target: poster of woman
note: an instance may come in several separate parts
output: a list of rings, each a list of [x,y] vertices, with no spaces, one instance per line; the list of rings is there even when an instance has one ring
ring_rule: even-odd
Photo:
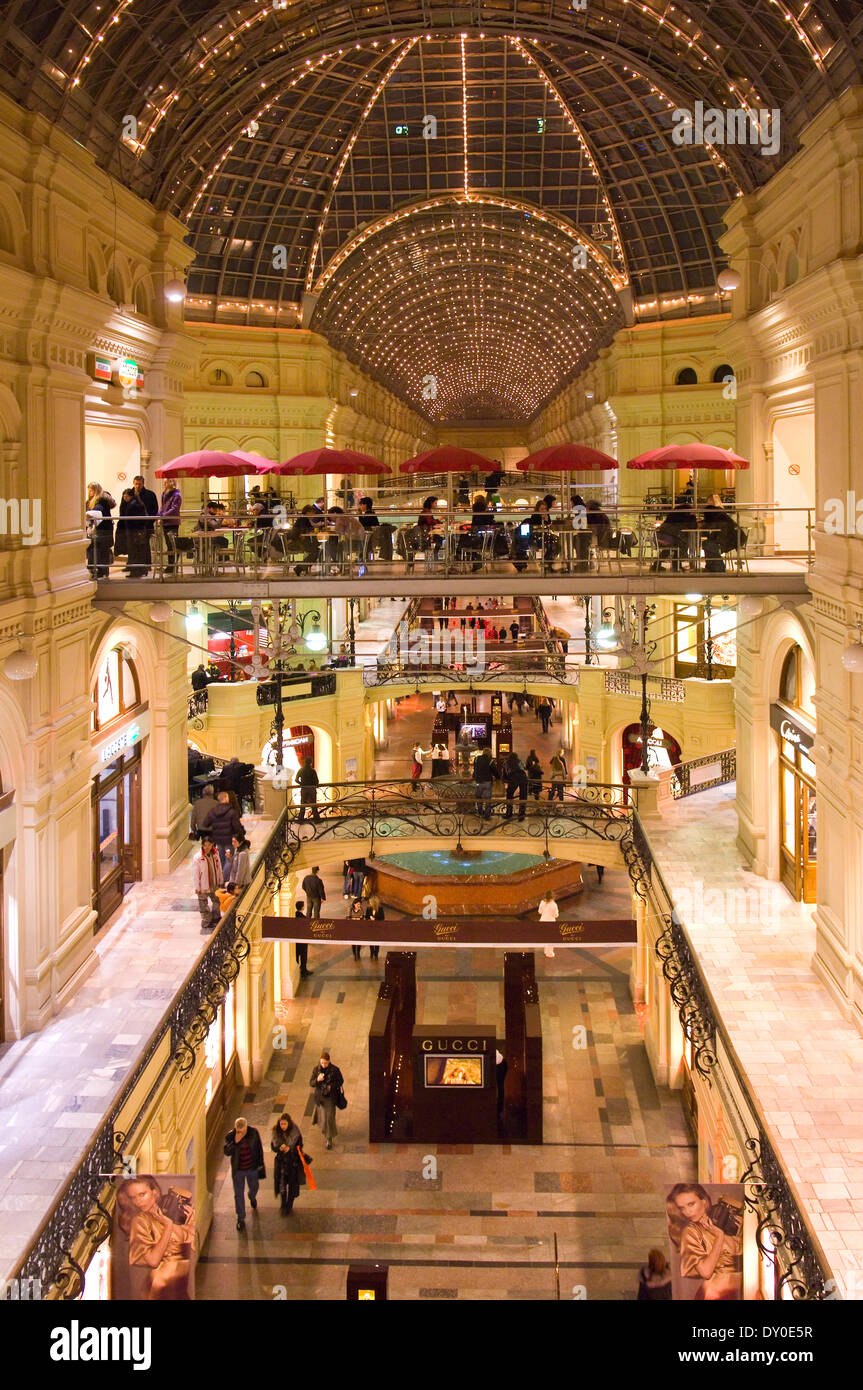
[[[111,1265],[112,1300],[139,1300],[162,1301],[191,1300],[194,1295],[194,1271],[196,1240],[194,1202],[194,1178],[188,1175],[150,1175],[141,1175],[123,1180],[117,1189]]]
[[[743,1241],[743,1189],[741,1184],[718,1184],[676,1183],[668,1193],[666,1201],[674,1300],[738,1300],[742,1299]]]

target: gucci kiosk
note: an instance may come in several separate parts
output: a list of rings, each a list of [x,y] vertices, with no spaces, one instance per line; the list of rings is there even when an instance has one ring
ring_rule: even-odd
[[[413,1034],[413,1140],[420,1142],[498,1142],[496,1065],[496,1035],[494,1027],[474,1026],[467,1028],[440,1026],[414,1026]]]

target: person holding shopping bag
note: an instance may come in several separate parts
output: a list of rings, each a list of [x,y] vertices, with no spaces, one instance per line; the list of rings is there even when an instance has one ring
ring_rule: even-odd
[[[333,1149],[333,1141],[337,1133],[335,1114],[337,1103],[342,1094],[343,1084],[343,1076],[339,1068],[332,1064],[329,1052],[322,1049],[320,1056],[320,1064],[313,1069],[309,1084],[315,1095],[315,1113],[313,1123],[320,1125],[327,1151]]]
[[[301,1161],[302,1139],[301,1131],[288,1113],[283,1113],[272,1130],[271,1148],[275,1154],[275,1168],[274,1175],[275,1195],[281,1198],[281,1214],[286,1215],[291,1213],[295,1199],[306,1182],[305,1170]]]

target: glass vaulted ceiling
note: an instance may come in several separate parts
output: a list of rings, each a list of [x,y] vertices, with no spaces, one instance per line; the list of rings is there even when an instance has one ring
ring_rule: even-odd
[[[856,0],[590,0],[581,13],[562,3],[487,2],[457,9],[402,0],[360,5],[249,0],[229,7],[206,0],[69,0],[57,4],[9,0],[0,19],[5,87],[16,99],[61,124],[122,182],[187,223],[196,258],[189,277],[189,317],[295,325],[304,294],[311,325],[430,419],[529,418],[590,360],[624,320],[619,292],[673,313],[709,300],[721,262],[716,243],[728,203],[768,178],[795,150],[800,131],[822,105],[860,75],[863,6]],[[781,111],[782,142],[772,157],[752,147],[679,147],[672,141],[672,110],[706,104]]]

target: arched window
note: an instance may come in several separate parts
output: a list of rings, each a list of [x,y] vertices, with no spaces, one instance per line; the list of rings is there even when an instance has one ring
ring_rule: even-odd
[[[92,731],[98,731],[114,720],[129,712],[141,703],[140,688],[136,670],[131,655],[121,644],[107,653],[98,672],[93,690]]]
[[[677,374],[675,380],[675,384],[679,386],[686,386],[698,384],[698,379],[696,371],[692,367],[687,367],[680,370]]]
[[[150,313],[150,308],[149,295],[144,281],[139,281],[134,290],[134,299],[135,311],[140,315],[144,317],[148,317]]]
[[[799,276],[799,262],[796,254],[792,252],[787,258],[785,270],[785,285],[788,286],[795,284]]]
[[[734,375],[732,367],[728,364],[722,364],[715,369],[712,375],[712,381],[715,383],[724,383],[728,377],[733,379]]]
[[[114,266],[112,266],[108,272],[106,284],[106,291],[110,299],[116,304],[120,304],[124,302],[124,295],[122,282]]]
[[[814,717],[814,674],[801,647],[795,644],[789,651],[784,661],[780,680],[779,699],[788,706]]]
[[[248,388],[261,388],[267,386],[267,380],[261,372],[257,371],[250,371],[245,378],[245,386]]]
[[[215,386],[230,386],[232,383],[232,379],[228,373],[222,368],[215,368],[210,373],[208,379],[208,384]]]

